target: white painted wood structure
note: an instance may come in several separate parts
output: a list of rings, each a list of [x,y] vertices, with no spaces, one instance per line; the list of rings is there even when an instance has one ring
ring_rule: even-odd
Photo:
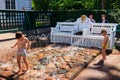
[[[32,0],[0,0],[1,5],[0,6],[0,10],[22,10],[23,6],[25,9],[26,10],[31,10],[32,6]]]
[[[108,49],[112,49],[114,46],[115,41],[116,29],[117,24],[113,23],[93,23],[87,22],[89,23],[72,22],[58,22],[55,28],[51,28],[51,42],[54,43],[61,43],[70,44],[76,46],[94,47],[101,48],[102,44],[103,36],[101,35],[101,31],[104,30],[106,30],[108,34],[109,37],[108,46],[109,44]],[[76,32],[78,32],[81,31],[84,33],[81,35],[75,35]],[[84,24],[85,27],[86,25],[86,28],[82,26]]]

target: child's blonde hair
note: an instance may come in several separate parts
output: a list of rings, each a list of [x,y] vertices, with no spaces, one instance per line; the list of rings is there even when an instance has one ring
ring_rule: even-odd
[[[81,18],[82,21],[85,21],[86,19],[86,15],[82,15]]]

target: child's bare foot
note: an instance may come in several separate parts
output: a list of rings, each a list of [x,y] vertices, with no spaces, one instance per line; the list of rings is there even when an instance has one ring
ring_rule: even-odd
[[[26,69],[28,70],[25,70],[25,73],[29,73],[30,69]]]
[[[17,74],[22,73],[22,70],[18,70],[17,73]]]

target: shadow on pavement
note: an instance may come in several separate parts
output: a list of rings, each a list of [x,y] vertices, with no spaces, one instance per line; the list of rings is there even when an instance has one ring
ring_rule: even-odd
[[[26,73],[16,74],[18,73],[14,73],[8,76],[5,76],[1,74],[0,75],[0,80],[2,79],[7,80],[19,80],[19,77],[25,74]]]
[[[90,77],[84,80],[120,80],[120,69],[117,68],[113,66],[109,65],[104,65],[102,66],[98,66],[92,67],[88,67],[88,69],[94,69],[102,72],[106,74],[106,76],[104,77],[98,78],[94,76],[95,77]],[[117,75],[113,73],[113,72],[117,72]]]

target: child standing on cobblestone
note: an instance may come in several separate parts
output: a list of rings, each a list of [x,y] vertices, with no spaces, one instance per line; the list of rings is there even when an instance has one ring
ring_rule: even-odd
[[[109,37],[108,39],[107,31],[106,30],[102,30],[101,33],[104,38],[102,44],[102,59],[95,65],[103,65],[105,60],[106,60],[106,50],[108,47],[108,43]]]
[[[17,61],[19,69],[17,73],[22,72],[21,63],[20,64],[21,58],[22,57],[24,62],[26,65],[27,70],[26,71],[30,70],[29,69],[29,67],[26,56],[27,53],[30,49],[30,41],[25,37],[24,36],[22,32],[17,32],[15,35],[15,36],[17,40],[17,41],[14,46],[11,47],[13,48],[17,46]]]

